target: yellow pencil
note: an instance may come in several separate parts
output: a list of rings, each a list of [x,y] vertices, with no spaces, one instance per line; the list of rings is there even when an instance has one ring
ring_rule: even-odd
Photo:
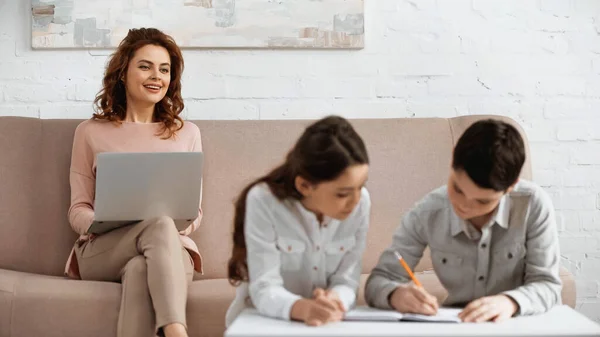
[[[394,251],[394,252],[400,263],[404,268],[416,286],[421,287],[422,287],[421,283],[418,280],[413,273],[410,268],[400,254],[396,251]]]

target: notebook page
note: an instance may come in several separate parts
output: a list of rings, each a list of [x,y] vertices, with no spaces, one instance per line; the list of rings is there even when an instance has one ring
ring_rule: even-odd
[[[389,310],[384,310],[368,307],[358,307],[346,313],[344,319],[346,321],[397,321],[402,320],[403,314],[395,311]]]
[[[445,308],[441,307],[443,308],[439,308],[437,314],[432,316],[417,314],[404,314],[403,320],[417,321],[430,322],[449,322],[460,323],[461,319],[458,316],[463,309],[457,308]]]

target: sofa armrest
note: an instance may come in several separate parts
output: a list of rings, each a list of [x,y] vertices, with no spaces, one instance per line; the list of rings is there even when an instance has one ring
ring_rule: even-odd
[[[559,275],[561,280],[563,284],[561,296],[562,298],[562,303],[572,308],[575,308],[576,302],[576,285],[574,276],[568,269],[561,265]]]

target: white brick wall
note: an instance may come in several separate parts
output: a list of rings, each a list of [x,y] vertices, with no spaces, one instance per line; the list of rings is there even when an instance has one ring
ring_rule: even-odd
[[[506,115],[515,119],[525,128],[530,140],[536,181],[546,188],[555,202],[564,264],[577,278],[578,310],[600,322],[600,34],[600,0],[366,0],[366,49],[359,51],[268,51],[246,50],[229,51],[185,50],[184,96],[186,100],[186,117],[193,119],[256,119],[313,118],[332,113],[353,117],[375,118],[452,116],[481,113]],[[0,0],[0,114],[52,118],[85,118],[91,115],[91,101],[100,84],[104,64],[110,51],[35,51],[30,49],[30,2],[25,0]]]

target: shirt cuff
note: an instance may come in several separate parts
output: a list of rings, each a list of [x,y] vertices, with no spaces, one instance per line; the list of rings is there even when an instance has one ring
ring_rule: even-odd
[[[516,302],[518,306],[517,310],[514,315],[515,316],[526,315],[530,314],[531,310],[531,307],[527,304],[529,304],[529,300],[521,291],[517,290],[512,290],[504,292],[501,294],[508,296]]]
[[[350,287],[346,285],[337,285],[333,287],[332,286],[331,290],[336,292],[344,306],[346,311],[350,310],[354,305],[356,301],[356,297],[357,295],[355,291]]]
[[[403,283],[393,281],[389,281],[384,285],[382,286],[380,291],[376,298],[374,303],[377,308],[389,310],[395,310],[390,303],[389,298],[393,291]]]
[[[90,227],[94,221],[95,214],[93,210],[89,209],[81,209],[75,216],[73,220],[73,224],[76,232],[81,235],[89,235],[88,231]]]
[[[291,320],[291,310],[296,301],[297,301],[303,297],[294,294],[290,294],[284,298],[281,299],[283,303],[283,305],[281,309],[280,318],[289,321]]]

